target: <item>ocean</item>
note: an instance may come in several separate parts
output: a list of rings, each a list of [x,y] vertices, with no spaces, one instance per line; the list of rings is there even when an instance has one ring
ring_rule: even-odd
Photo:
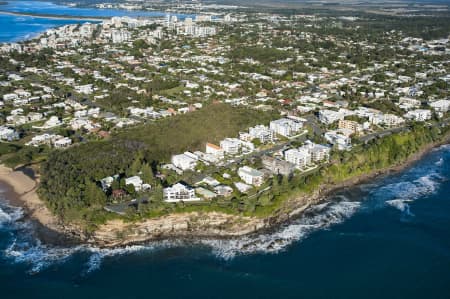
[[[198,240],[198,242],[164,241],[119,249],[107,250],[84,246],[70,247],[48,247],[33,237],[31,224],[21,219],[22,211],[9,205],[1,199],[0,222],[0,283],[2,298],[114,298],[415,298],[450,298],[450,144],[435,149],[402,172],[379,178],[371,182],[343,190],[323,203],[309,208],[303,216],[269,233],[232,240]]]
[[[168,13],[156,11],[135,11],[116,9],[75,8],[42,1],[7,1],[8,3],[4,5],[0,5],[0,10],[15,13],[28,13],[46,15],[53,15],[75,17],[93,17],[91,18],[102,17],[127,16],[134,17],[163,17]],[[16,42],[25,40],[34,37],[48,29],[68,24],[83,23],[88,22],[88,20],[75,20],[77,19],[68,20],[40,17],[8,15],[0,12],[0,42]],[[180,20],[189,17],[196,17],[192,15],[175,14]]]
[[[55,19],[39,18],[27,16],[20,16],[8,15],[0,13],[0,42],[17,42],[32,38],[49,29],[60,26],[77,23],[83,23],[87,21],[75,20],[67,20]]]

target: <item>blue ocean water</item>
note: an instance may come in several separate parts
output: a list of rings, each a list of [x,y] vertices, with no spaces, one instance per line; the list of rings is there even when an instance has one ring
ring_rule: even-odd
[[[95,17],[103,17],[126,16],[134,17],[143,16],[151,16],[158,17],[165,16],[166,12],[150,11],[124,10],[122,9],[108,9],[86,8],[79,8],[66,6],[43,1],[7,1],[8,3],[0,6],[1,10],[20,13],[25,13],[46,14],[66,16]]]
[[[108,17],[119,16],[142,17],[162,17],[168,13],[155,11],[134,11],[115,9],[77,8],[54,4],[50,2],[36,1],[9,1],[4,5],[0,5],[0,10],[11,12],[20,13],[48,14],[61,16],[82,17]],[[68,24],[81,23],[87,22],[87,20],[63,20],[59,19],[25,16],[17,16],[5,14],[0,12],[0,42],[13,42],[22,41],[34,37],[48,29]],[[192,15],[176,14],[181,20],[187,17],[193,17]]]
[[[46,247],[32,237],[30,224],[20,220],[21,211],[2,202],[0,213],[0,282],[1,298],[116,298],[450,298],[450,144],[434,150],[410,167],[401,172],[340,192],[326,202],[310,208],[302,217],[272,232],[231,241],[199,240],[196,244],[166,241],[114,250],[104,250],[80,246],[63,248]]]
[[[75,20],[68,20],[54,19],[40,18],[25,16],[17,16],[2,14],[0,12],[0,42],[15,42],[24,40],[32,38],[45,31],[48,29],[69,24],[79,23],[83,23],[87,21]]]

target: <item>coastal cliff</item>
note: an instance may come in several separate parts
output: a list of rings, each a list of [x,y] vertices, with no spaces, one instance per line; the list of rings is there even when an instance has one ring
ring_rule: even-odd
[[[349,178],[337,184],[322,184],[311,193],[298,196],[293,196],[284,201],[281,206],[268,217],[247,216],[214,212],[203,212],[175,213],[159,217],[137,221],[127,221],[123,219],[110,220],[100,225],[93,232],[88,232],[80,226],[64,223],[51,213],[44,202],[40,200],[36,192],[39,180],[33,180],[22,172],[13,170],[4,166],[0,166],[0,180],[13,188],[17,200],[12,203],[22,205],[27,211],[26,215],[37,222],[44,234],[42,239],[52,242],[68,241],[86,243],[101,247],[116,247],[156,240],[175,238],[185,239],[202,238],[233,238],[271,229],[298,216],[311,205],[326,200],[329,195],[340,189],[349,187],[380,175],[401,170],[420,158],[434,147],[450,142],[450,135],[446,135],[441,141],[428,144],[415,153],[411,155],[403,163]]]

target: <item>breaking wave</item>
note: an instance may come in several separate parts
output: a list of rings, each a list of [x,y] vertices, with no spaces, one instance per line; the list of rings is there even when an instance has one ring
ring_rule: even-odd
[[[448,174],[444,173],[442,166],[447,158],[444,154],[448,152],[450,146],[444,145],[432,151],[432,155],[425,161],[405,172],[401,176],[394,178],[394,180],[387,179],[389,183],[384,182],[382,187],[376,188],[368,194],[375,204],[382,206],[388,206],[393,207],[401,211],[403,215],[414,216],[410,209],[410,204],[415,201],[426,196],[436,193],[442,182],[446,180]]]
[[[15,238],[8,247],[4,250],[3,254],[11,262],[29,265],[28,274],[36,274],[56,265],[62,264],[77,256],[82,256],[85,260],[82,265],[81,275],[87,275],[101,268],[102,263],[106,258],[123,256],[139,252],[152,252],[157,250],[181,245],[181,242],[164,241],[156,242],[146,245],[139,245],[127,246],[122,248],[104,249],[83,245],[68,247],[63,247],[47,246],[36,239],[32,239],[30,234],[23,239]]]
[[[9,205],[0,204],[0,228],[1,228],[5,225],[16,222],[18,220],[23,217],[23,212],[21,208],[16,208],[8,206]]]
[[[141,245],[137,245],[127,246],[122,248],[104,249],[97,248],[93,247],[80,247],[78,252],[85,252],[90,255],[85,265],[83,273],[85,275],[100,269],[101,265],[105,258],[121,256],[135,253],[152,252],[163,249],[182,245],[182,242],[172,241],[159,241],[157,242],[152,242],[151,244]]]
[[[9,258],[12,262],[24,264],[31,266],[28,272],[30,274],[35,274],[40,272],[53,265],[62,263],[68,260],[78,249],[77,247],[69,248],[60,248],[50,247],[43,245],[36,239],[36,244],[33,244],[28,241],[14,239],[12,243],[4,252],[5,257]]]
[[[6,213],[0,208],[0,225],[4,224],[2,223],[7,223],[11,221],[11,217],[10,215]]]
[[[414,214],[410,211],[410,207],[408,203],[409,202],[413,202],[410,200],[394,199],[396,200],[392,200],[386,201],[386,204],[396,208],[401,211],[404,215],[409,216],[414,216]]]
[[[216,255],[225,259],[229,259],[234,257],[239,254],[264,253],[276,253],[284,249],[294,242],[300,241],[313,232],[321,229],[325,229],[334,224],[340,223],[351,216],[357,211],[361,204],[360,202],[342,201],[340,202],[332,202],[314,206],[306,210],[304,216],[273,233],[262,234],[231,240],[205,240],[202,243],[211,247],[213,251]]]
[[[384,198],[391,198],[387,200],[389,200],[397,198],[405,200],[409,200],[413,201],[425,195],[435,192],[440,183],[442,177],[437,174],[430,174],[418,178],[414,180],[410,181],[402,181],[388,184],[374,191],[380,194]]]
[[[426,196],[435,193],[440,184],[443,179],[438,173],[430,173],[432,174],[425,175],[411,181],[401,181],[388,184],[374,191],[378,194],[371,194],[371,197],[375,197],[377,203],[381,203],[381,205],[387,205],[396,208],[406,215],[411,216],[415,215],[410,211],[410,207],[409,203],[413,202],[418,199]]]

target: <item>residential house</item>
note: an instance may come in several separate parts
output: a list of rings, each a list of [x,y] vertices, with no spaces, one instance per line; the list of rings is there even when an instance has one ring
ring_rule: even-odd
[[[64,148],[68,147],[72,144],[72,140],[70,138],[66,137],[59,139],[55,141],[54,142],[53,144],[55,148]]]
[[[143,191],[151,189],[151,185],[143,183],[143,180],[138,176],[131,176],[133,177],[125,178],[125,185],[133,185],[135,190],[135,191],[140,192],[138,191]]]
[[[233,188],[229,186],[223,185],[219,185],[215,187],[214,186],[214,190],[219,196],[223,196],[225,197],[230,196],[233,192]]]
[[[224,150],[220,147],[214,144],[210,143],[206,143],[206,148],[205,150],[206,154],[210,154],[213,155],[219,159],[223,159],[224,155]]]
[[[211,199],[217,197],[217,195],[216,193],[202,187],[199,187],[195,189],[195,192],[198,194],[202,197],[206,199]]]
[[[418,100],[412,98],[404,97],[400,97],[398,105],[401,109],[408,110],[415,108],[419,108],[421,104],[422,103]]]
[[[0,126],[0,140],[12,141],[15,140],[19,139],[19,135],[15,130],[4,126]]]

